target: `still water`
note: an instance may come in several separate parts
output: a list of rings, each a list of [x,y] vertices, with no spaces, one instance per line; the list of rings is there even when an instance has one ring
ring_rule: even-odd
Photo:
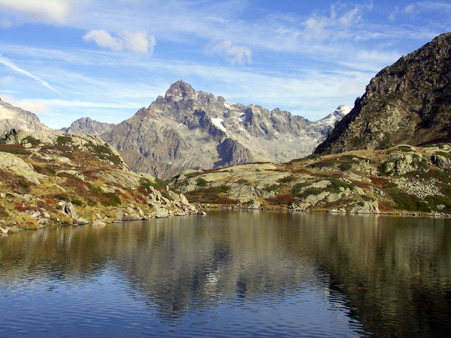
[[[114,224],[101,227],[85,227],[63,228],[21,233],[0,237],[0,337],[62,337],[85,336],[108,337],[200,337],[356,337],[363,336],[386,337],[443,337],[451,334],[451,220],[435,219],[318,215],[253,211],[217,211],[203,217],[196,216]]]

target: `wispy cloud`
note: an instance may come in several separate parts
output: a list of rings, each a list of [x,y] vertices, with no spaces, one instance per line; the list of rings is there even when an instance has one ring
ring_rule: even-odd
[[[241,46],[233,45],[231,40],[225,40],[215,45],[211,48],[210,53],[215,55],[215,54],[225,58],[233,65],[243,65],[252,63],[252,53],[251,49],[245,46]]]
[[[144,32],[136,32],[122,31],[118,36],[113,36],[104,30],[91,30],[83,36],[83,39],[88,42],[94,42],[100,47],[117,51],[128,50],[138,53],[145,54],[152,54],[156,43],[154,36],[150,36]]]
[[[58,90],[54,89],[47,81],[43,80],[42,79],[19,67],[11,61],[0,54],[0,63],[13,70],[17,72],[25,75],[37,81],[43,86],[55,92],[56,93],[61,94]]]

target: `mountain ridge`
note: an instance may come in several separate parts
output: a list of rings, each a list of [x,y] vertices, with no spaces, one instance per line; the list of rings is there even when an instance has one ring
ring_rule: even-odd
[[[136,114],[116,126],[112,130],[101,135],[120,152],[133,170],[146,171],[159,177],[166,178],[176,175],[187,169],[208,169],[255,161],[266,161],[281,162],[308,155],[332,127],[334,122],[346,113],[346,109],[337,109],[336,114],[331,114],[319,121],[311,122],[302,117],[277,108],[270,111],[255,104],[246,106],[239,103],[228,103],[223,97],[196,90],[186,82],[179,80],[169,87],[164,96],[160,96],[146,108],[141,108]]]
[[[445,33],[437,37],[419,49],[401,58],[392,65],[383,69],[370,81],[363,96],[357,99],[352,110],[329,134],[325,141],[315,149],[315,153],[329,154],[359,149],[377,149],[403,143],[414,145],[451,141],[451,129],[450,125],[451,109],[451,33]]]

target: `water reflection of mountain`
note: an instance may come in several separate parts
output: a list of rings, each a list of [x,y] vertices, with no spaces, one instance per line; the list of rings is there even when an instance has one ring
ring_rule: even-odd
[[[208,217],[175,218],[108,226],[101,228],[89,227],[17,234],[8,238],[0,238],[0,274],[12,280],[27,273],[69,282],[90,279],[111,268],[120,270],[136,293],[158,312],[160,318],[170,321],[181,317],[194,306],[207,308],[229,298],[250,302],[266,296],[268,304],[314,288],[320,290],[330,301],[330,307],[347,305],[351,320],[358,318],[367,330],[381,336],[427,336],[442,335],[450,331],[449,317],[451,313],[451,277],[449,273],[451,261],[451,231],[447,220],[270,213],[266,212],[213,213]]]

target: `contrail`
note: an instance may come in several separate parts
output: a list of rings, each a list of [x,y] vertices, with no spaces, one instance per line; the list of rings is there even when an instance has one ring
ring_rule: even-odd
[[[61,95],[61,94],[62,93],[55,89],[51,86],[50,86],[48,82],[43,80],[38,77],[19,67],[11,61],[0,54],[0,63],[4,65],[13,70],[23,74],[37,81],[42,85],[47,88]]]

